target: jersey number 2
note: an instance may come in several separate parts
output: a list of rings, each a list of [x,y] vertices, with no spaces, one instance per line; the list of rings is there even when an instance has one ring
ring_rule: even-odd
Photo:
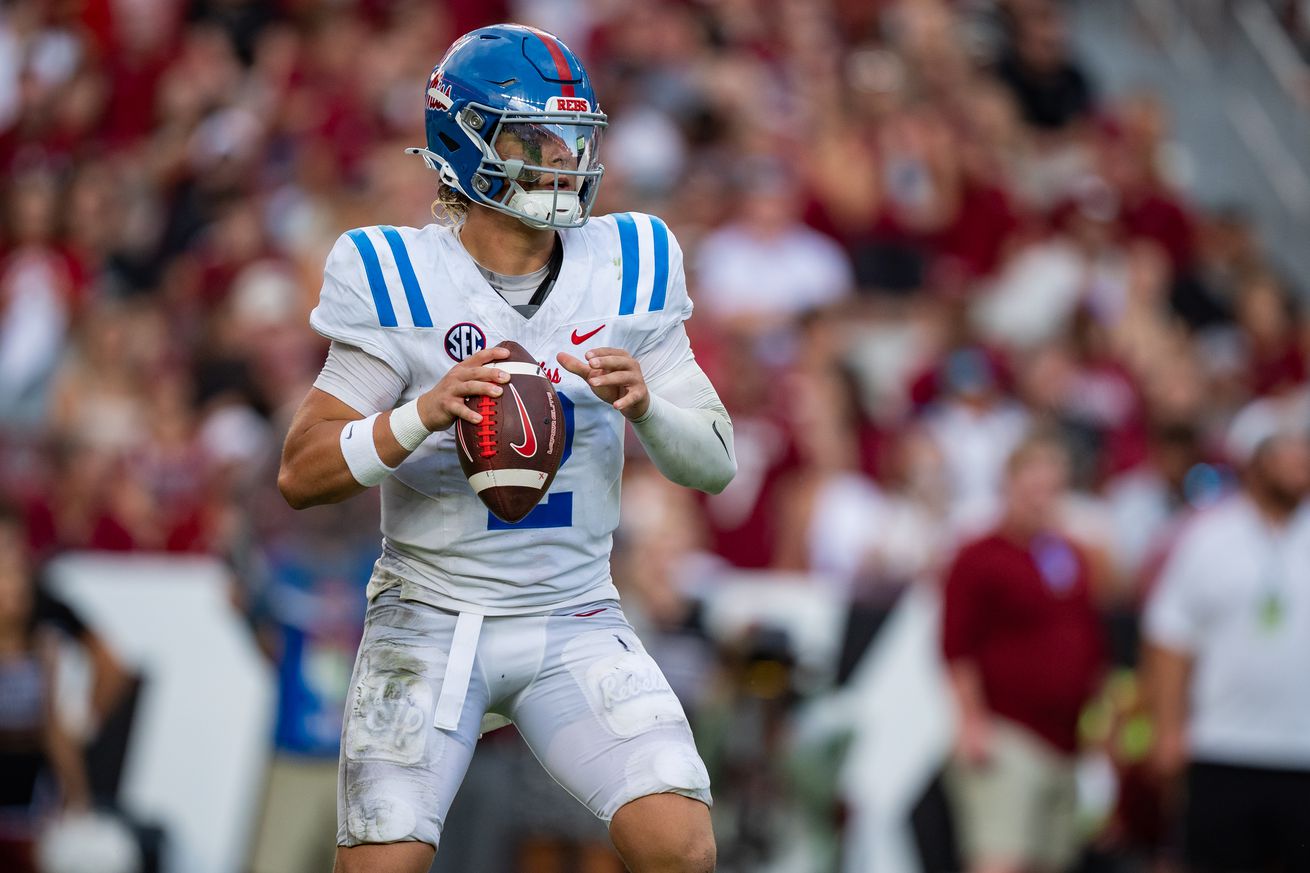
[[[573,507],[573,493],[569,491],[551,493],[524,518],[515,524],[507,523],[488,512],[488,530],[514,530],[570,527],[572,523]],[[571,456],[574,431],[574,403],[561,391],[557,390],[557,395],[560,401],[565,425],[565,439],[564,450],[560,464],[561,469]]]

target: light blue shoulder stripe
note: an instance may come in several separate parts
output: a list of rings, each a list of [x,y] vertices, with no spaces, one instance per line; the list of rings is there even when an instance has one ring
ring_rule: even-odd
[[[359,252],[364,265],[367,278],[378,315],[380,325],[384,327],[397,327],[397,321],[386,286],[377,254],[372,242],[362,228],[346,232]]]
[[[619,315],[633,314],[636,308],[637,286],[639,271],[639,263],[637,231],[634,220],[630,214],[620,213],[615,216],[620,239],[622,267],[622,282]]]
[[[669,273],[670,263],[668,229],[664,222],[656,216],[650,216],[653,240],[654,279],[649,309],[650,313],[664,309]]]
[[[403,239],[394,226],[379,226],[393,254],[402,283],[414,326],[431,328],[433,324]]]

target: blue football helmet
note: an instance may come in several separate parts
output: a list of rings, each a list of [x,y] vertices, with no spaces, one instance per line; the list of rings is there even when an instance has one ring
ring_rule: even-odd
[[[407,149],[441,174],[441,180],[474,202],[514,216],[536,228],[576,228],[587,222],[604,172],[599,160],[600,130],[607,126],[586,72],[576,55],[553,35],[521,25],[500,24],[475,30],[456,40],[432,72],[427,83],[425,119],[427,147]]]

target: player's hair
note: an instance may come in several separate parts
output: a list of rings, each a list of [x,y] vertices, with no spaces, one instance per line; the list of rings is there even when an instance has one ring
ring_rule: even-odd
[[[4,497],[0,496],[0,526],[11,527],[22,530],[25,526],[26,520],[24,514],[20,509],[17,504]]]
[[[463,222],[467,216],[470,205],[468,198],[453,187],[443,182],[439,187],[437,197],[432,203],[431,211],[436,221],[449,225],[457,225]]]
[[[1035,457],[1047,453],[1052,453],[1059,457],[1068,465],[1072,460],[1068,445],[1058,428],[1050,422],[1042,421],[1034,425],[1016,446],[1008,458],[1005,468],[1007,475],[1012,475]]]

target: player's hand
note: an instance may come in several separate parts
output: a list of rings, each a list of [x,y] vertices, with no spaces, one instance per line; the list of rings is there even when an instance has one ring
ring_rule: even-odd
[[[509,350],[502,347],[491,347],[479,351],[452,367],[438,383],[418,398],[418,414],[424,426],[433,431],[447,430],[458,417],[477,425],[483,417],[465,404],[465,397],[483,395],[497,397],[503,393],[502,385],[510,380],[509,373],[487,366],[492,363],[509,357]]]
[[[615,348],[598,348],[587,351],[585,361],[564,353],[557,354],[557,361],[567,370],[585,380],[595,395],[612,406],[630,420],[639,418],[647,412],[650,403],[649,394],[639,363],[626,351]]]

